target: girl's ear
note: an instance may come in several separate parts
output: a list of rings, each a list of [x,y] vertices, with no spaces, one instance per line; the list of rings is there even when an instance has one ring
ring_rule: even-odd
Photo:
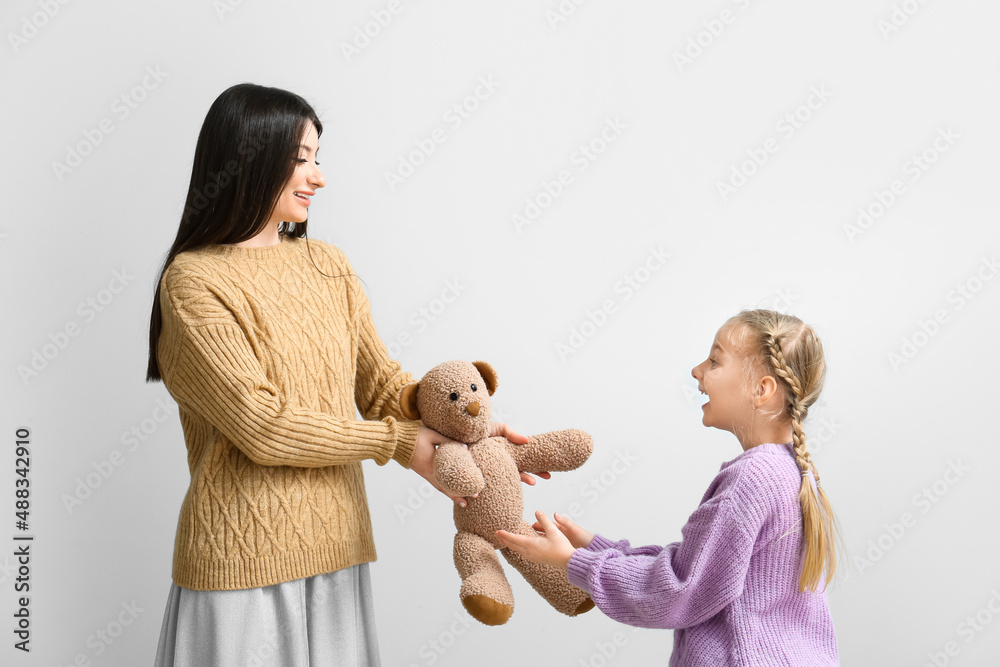
[[[767,401],[776,392],[781,389],[773,376],[769,375],[765,376],[759,381],[755,390],[755,395],[762,403]]]
[[[419,383],[411,383],[404,386],[401,391],[400,398],[400,405],[403,416],[410,420],[420,420],[420,412],[417,403],[417,394]]]
[[[497,387],[497,380],[495,372],[491,366],[486,361],[477,361],[472,363],[477,369],[485,382],[488,390],[488,394],[492,397]]]

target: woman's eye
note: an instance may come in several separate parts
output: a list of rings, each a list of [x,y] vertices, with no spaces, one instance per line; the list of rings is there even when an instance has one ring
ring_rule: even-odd
[[[458,399],[458,395],[456,392],[452,392],[449,396],[450,401],[457,401]]]
[[[475,384],[471,384],[471,389],[473,392],[477,391],[477,385]]]
[[[302,163],[308,162],[308,160],[306,159],[296,158],[295,161]],[[319,162],[317,160],[315,163],[318,167],[321,163]]]

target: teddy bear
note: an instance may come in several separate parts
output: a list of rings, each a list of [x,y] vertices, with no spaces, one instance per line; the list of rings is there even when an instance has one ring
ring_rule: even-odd
[[[404,386],[400,393],[401,413],[408,419],[417,420],[455,442],[437,446],[433,466],[440,485],[453,495],[466,497],[467,507],[454,506],[454,521],[457,531],[454,542],[454,562],[462,580],[460,598],[467,612],[485,625],[502,625],[512,616],[514,603],[512,591],[495,550],[514,566],[537,592],[557,610],[572,617],[595,607],[587,593],[569,582],[566,574],[555,567],[528,561],[499,543],[494,532],[501,529],[515,534],[534,535],[536,530],[524,520],[520,472],[569,471],[582,466],[594,449],[590,435],[579,429],[553,431],[531,437],[526,445],[513,444],[503,437],[490,437],[491,398],[497,387],[497,375],[488,362],[445,361],[427,372],[420,381]]]

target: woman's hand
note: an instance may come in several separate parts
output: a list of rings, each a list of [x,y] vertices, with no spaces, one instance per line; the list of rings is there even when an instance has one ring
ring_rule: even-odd
[[[490,436],[493,437],[503,436],[509,441],[517,445],[521,445],[525,444],[529,441],[528,437],[518,433],[511,429],[507,424],[499,422],[491,422],[491,427]],[[532,475],[522,471],[520,474],[521,481],[529,485],[535,485],[536,481]],[[544,479],[550,479],[552,475],[548,472],[538,472],[538,476]]]
[[[499,542],[529,561],[556,566],[563,571],[567,570],[568,563],[575,549],[566,536],[542,511],[536,511],[537,523],[542,529],[541,533],[533,536],[518,535],[501,530],[494,532]]]
[[[436,477],[433,464],[435,451],[438,445],[453,441],[433,430],[420,424],[413,455],[410,462],[410,468],[426,479],[432,486],[447,496],[461,507],[466,507],[467,503],[465,498],[461,496],[454,496],[445,491],[439,484]],[[474,497],[479,497],[477,493]]]
[[[588,531],[574,523],[569,517],[554,513],[555,524],[575,548],[585,548],[589,546],[594,537],[593,533]],[[536,522],[532,527],[539,532],[544,532],[544,528],[540,522]]]

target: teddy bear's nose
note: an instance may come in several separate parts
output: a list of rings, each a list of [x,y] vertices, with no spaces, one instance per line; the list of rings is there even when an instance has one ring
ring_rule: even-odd
[[[480,410],[480,404],[477,402],[471,402],[466,408],[467,412],[474,417],[477,416]]]

